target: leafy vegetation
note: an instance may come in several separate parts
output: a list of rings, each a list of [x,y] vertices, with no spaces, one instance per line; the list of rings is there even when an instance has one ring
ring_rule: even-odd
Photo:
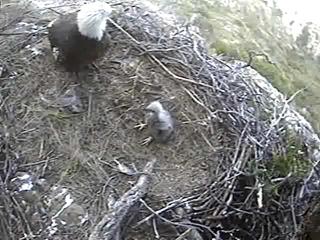
[[[253,50],[266,53],[276,65],[272,65],[263,59],[254,60],[253,67],[269,80],[278,89],[285,94],[289,96],[301,89],[306,89],[296,97],[296,103],[301,108],[307,107],[309,114],[305,115],[318,131],[320,130],[320,108],[318,94],[320,90],[320,78],[318,72],[318,68],[320,59],[315,59],[307,45],[310,37],[309,28],[310,23],[304,27],[299,37],[295,40],[286,30],[282,22],[282,11],[275,6],[273,8],[267,7],[264,1],[257,0],[247,1],[231,1],[230,5],[225,5],[219,0],[169,0],[165,1],[167,5],[173,5],[179,15],[188,18],[195,16],[194,24],[198,25],[206,39],[212,53],[223,54],[238,59],[246,61],[248,58],[248,51]]]
[[[306,154],[303,150],[302,146],[297,144],[291,143],[284,153],[275,153],[272,161],[268,162],[267,169],[270,176],[282,178],[290,175],[295,178],[302,178],[310,171],[311,163],[306,158]]]

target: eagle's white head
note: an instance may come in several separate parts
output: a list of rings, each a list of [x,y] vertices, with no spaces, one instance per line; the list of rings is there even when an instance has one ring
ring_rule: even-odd
[[[92,2],[94,3],[89,3],[82,6],[80,10],[77,14],[77,22],[78,28],[80,33],[85,36],[99,41],[101,40],[106,29],[106,22],[107,20],[110,16],[113,10],[110,5],[104,2]]]

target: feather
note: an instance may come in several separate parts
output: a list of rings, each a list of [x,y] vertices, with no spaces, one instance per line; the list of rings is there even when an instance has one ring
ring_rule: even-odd
[[[150,103],[146,109],[148,112],[146,117],[147,119],[146,120],[151,137],[152,136],[155,141],[164,143],[170,140],[170,138],[172,135],[174,131],[174,127],[173,120],[170,113],[166,110],[163,107],[159,101],[155,101],[151,103]]]
[[[112,10],[108,4],[102,3],[90,3],[81,7],[80,11],[63,15],[49,23],[48,28],[48,37],[52,50],[57,49],[59,54],[57,58],[61,64],[65,66],[66,70],[72,72],[78,72],[82,66],[91,64],[96,60],[102,57],[105,53],[109,45],[109,40],[110,36],[107,32],[106,25],[107,19]]]

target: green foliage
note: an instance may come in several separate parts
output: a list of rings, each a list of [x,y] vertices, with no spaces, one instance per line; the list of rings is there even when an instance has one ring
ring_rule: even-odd
[[[275,150],[274,154],[272,159],[263,164],[263,170],[256,172],[256,174],[261,181],[264,185],[262,190],[267,194],[264,196],[275,197],[279,197],[284,194],[286,194],[286,190],[290,184],[294,184],[302,181],[305,177],[310,171],[312,165],[307,156],[304,146],[299,143],[295,138],[290,137],[289,133],[287,137],[288,141],[286,146],[289,146],[285,149],[285,153],[279,150]]]
[[[283,90],[284,89],[287,94],[293,94],[292,87],[292,82],[285,72],[284,72],[275,65],[268,62],[264,59],[254,59],[253,64],[252,62],[252,67],[257,71],[263,76],[272,82],[276,88]],[[209,46],[214,48],[217,54],[227,55],[233,58],[248,61],[248,53],[247,53],[254,44],[252,43],[247,43],[247,45],[240,46],[229,44],[224,41],[217,41]],[[296,65],[297,69],[300,66]]]
[[[297,38],[296,42],[299,48],[300,48],[307,52],[307,46],[310,38],[309,25],[305,25],[307,26],[304,26],[301,33]]]
[[[268,162],[266,166],[268,175],[273,178],[284,177],[288,176],[289,174],[293,177],[302,179],[309,172],[312,165],[307,156],[306,148],[294,135],[287,131],[285,138],[287,142],[283,144],[286,146],[285,151],[275,151],[272,160]]]
[[[320,106],[318,97],[320,89],[320,78],[318,73],[319,69],[320,57],[316,59],[311,55],[306,47],[310,37],[309,29],[310,25],[306,25],[296,42],[288,33],[282,24],[282,12],[275,6],[271,9],[266,9],[266,5],[261,1],[252,1],[239,3],[232,7],[225,6],[220,0],[165,0],[166,4],[175,6],[177,14],[189,18],[193,14],[197,15],[195,24],[199,26],[212,52],[229,56],[236,59],[247,61],[248,57],[247,51],[251,50],[267,53],[272,61],[276,62],[276,66],[270,64],[262,59],[254,59],[252,64],[254,68],[270,81],[275,87],[288,96],[292,95],[299,90],[306,87],[308,89],[308,93],[303,92],[296,97],[295,100],[299,107],[310,106],[310,114],[313,118],[312,123],[317,130],[320,130]]]
[[[289,81],[283,72],[278,68],[274,65],[267,62],[263,59],[257,59],[255,60],[254,60],[252,65],[254,69],[258,71],[261,75],[273,82],[277,83],[281,83],[281,85],[285,84]]]
[[[259,16],[254,14],[250,14],[245,16],[244,17],[244,22],[246,26],[247,27],[252,30],[255,30],[259,28],[259,25],[256,23],[259,23],[260,19],[259,21]]]
[[[309,168],[310,170],[310,163],[306,158],[305,160],[304,154],[298,152],[296,148],[294,147],[288,149],[290,150],[285,154],[275,154],[273,160],[268,164],[269,170],[270,172],[273,177],[284,177],[290,174],[290,173],[295,177],[304,177],[306,173],[307,175]]]
[[[236,58],[239,58],[239,51],[237,47],[220,40],[219,40],[214,43],[213,42],[210,46],[214,48],[215,49],[217,54],[220,55],[225,55]]]

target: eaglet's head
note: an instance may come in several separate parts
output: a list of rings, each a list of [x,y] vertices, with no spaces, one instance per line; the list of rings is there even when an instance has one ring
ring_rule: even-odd
[[[146,116],[146,122],[149,127],[150,134],[151,136],[155,141],[164,143],[170,140],[171,137],[174,130],[174,123],[170,113],[166,110],[164,108],[160,102],[158,101],[152,101],[146,108],[147,113]]]
[[[165,110],[162,104],[158,101],[152,101],[145,109],[146,113],[145,117],[147,122],[152,121],[159,120],[160,117],[163,121],[163,118],[165,118],[165,121],[169,121],[168,116],[169,118],[169,113]]]
[[[92,2],[94,3],[89,3],[82,6],[80,10],[77,14],[77,23],[79,30],[80,33],[85,36],[94,39],[99,40],[97,41],[101,40],[106,29],[106,22],[109,17],[110,17],[113,10],[110,5],[104,2]]]
[[[158,113],[164,110],[164,109],[162,105],[159,101],[154,101],[150,103],[146,108],[147,111],[151,112]]]

